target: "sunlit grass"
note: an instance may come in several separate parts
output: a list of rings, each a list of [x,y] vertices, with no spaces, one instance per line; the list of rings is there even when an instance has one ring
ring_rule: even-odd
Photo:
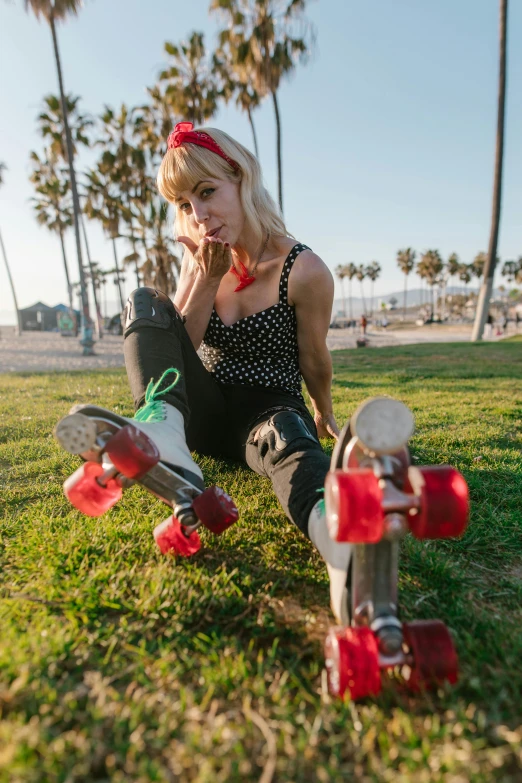
[[[473,503],[471,525],[462,540],[420,542],[407,537],[402,548],[400,595],[403,619],[439,617],[449,624],[459,652],[462,674],[458,687],[415,698],[388,688],[377,701],[356,704],[331,701],[324,688],[322,645],[328,618],[328,584],[325,569],[312,547],[283,516],[268,482],[237,464],[202,458],[206,482],[220,484],[235,497],[242,520],[219,539],[203,532],[204,548],[190,561],[162,558],[151,537],[152,526],[167,516],[167,508],[139,487],[129,491],[117,507],[100,519],[88,519],[69,507],[60,486],[79,461],[59,449],[51,434],[55,422],[77,401],[91,401],[130,414],[130,401],[124,371],[0,376],[0,658],[0,781],[224,781],[269,779],[295,781],[518,781],[522,778],[521,742],[522,644],[522,348],[514,341],[480,345],[429,345],[335,352],[334,405],[341,423],[361,400],[376,394],[391,394],[411,406],[418,424],[411,448],[416,463],[451,463],[465,474]]]

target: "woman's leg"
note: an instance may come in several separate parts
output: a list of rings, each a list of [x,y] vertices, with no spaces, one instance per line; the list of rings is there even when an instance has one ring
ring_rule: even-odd
[[[174,368],[181,374],[175,386],[160,397],[183,414],[186,437],[189,448],[204,454],[215,453],[221,441],[220,427],[225,418],[225,403],[220,387],[202,363],[185,329],[182,317],[166,295],[152,288],[139,288],[130,295],[124,314],[124,351],[127,373],[136,410],[143,405],[148,384],[151,380],[158,381],[166,370]],[[165,382],[165,389],[172,381],[173,375],[169,375]]]
[[[309,536],[308,521],[312,508],[322,496],[325,478],[329,468],[329,459],[323,451],[318,438],[314,421],[303,401],[285,392],[247,387],[234,387],[225,391],[229,407],[236,411],[236,418],[241,420],[243,458],[254,471],[271,479],[274,490],[286,514],[305,535]]]
[[[325,479],[330,467],[330,461],[320,446],[314,422],[307,409],[295,399],[293,409],[284,398],[281,402],[288,404],[281,410],[266,410],[251,426],[245,448],[245,458],[250,467],[258,473],[270,477],[275,492],[286,514],[313,543],[325,562],[330,580],[330,600],[333,612],[339,621],[345,625],[348,621],[348,598],[347,583],[351,552],[351,545],[334,541],[328,531],[323,494]]]

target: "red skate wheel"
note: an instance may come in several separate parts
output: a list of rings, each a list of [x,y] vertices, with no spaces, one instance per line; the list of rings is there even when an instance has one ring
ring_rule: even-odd
[[[346,472],[340,470],[330,471],[327,475],[325,485],[325,498],[328,526],[331,537],[339,542],[364,543],[376,543],[382,538],[384,517],[382,509],[382,493],[378,480],[371,469],[351,469]]]
[[[238,510],[230,496],[223,491],[220,487],[214,486],[208,488],[194,499],[192,506],[198,518],[204,526],[212,532],[217,535],[221,533],[228,528],[238,520],[239,514]]]
[[[118,471],[129,478],[138,480],[157,464],[161,455],[153,441],[141,430],[131,424],[127,424],[116,432],[106,444],[105,451]]]
[[[407,516],[409,527],[414,536],[420,539],[434,539],[459,536],[466,528],[469,512],[469,500],[468,489],[464,476],[451,466],[430,466],[428,467],[410,467],[408,471],[408,480],[410,487],[406,487],[406,491],[412,490],[420,499],[420,508],[417,514]]]
[[[452,639],[447,628],[441,620],[423,620],[402,624],[404,639],[412,654],[413,660],[408,687],[415,691],[437,687],[446,680],[453,684],[457,683],[458,675],[458,659]]]
[[[201,548],[201,543],[199,535],[197,531],[193,531],[189,536],[185,535],[179,521],[175,516],[171,516],[158,525],[154,530],[153,534],[160,551],[164,554],[170,553],[186,557],[193,555]]]
[[[99,517],[119,501],[122,495],[122,489],[114,479],[110,479],[106,486],[101,486],[96,480],[104,471],[102,464],[91,462],[85,462],[63,483],[64,493],[73,506],[85,514],[92,517]]]
[[[372,631],[368,627],[344,628],[331,628],[325,642],[325,656],[328,679],[329,692],[333,695],[343,697],[347,691],[353,700],[378,695],[381,689],[381,679],[379,666],[377,641]]]

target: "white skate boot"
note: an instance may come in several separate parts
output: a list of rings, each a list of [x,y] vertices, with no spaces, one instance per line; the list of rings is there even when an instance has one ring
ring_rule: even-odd
[[[218,535],[237,520],[238,512],[230,497],[216,486],[206,490],[200,468],[193,460],[186,442],[182,412],[160,398],[178,383],[180,374],[174,367],[165,372],[157,383],[150,382],[146,392],[145,403],[133,420],[94,405],[77,405],[55,428],[55,437],[67,452],[81,456],[86,462],[64,483],[65,494],[74,506],[90,516],[100,516],[121,498],[122,489],[138,482],[174,509],[174,515],[156,528],[155,537],[162,552],[175,550],[179,554],[191,554],[200,547],[196,529],[201,523]],[[174,383],[159,391],[166,378],[171,372],[176,375]],[[185,545],[192,537],[193,543],[187,552]]]

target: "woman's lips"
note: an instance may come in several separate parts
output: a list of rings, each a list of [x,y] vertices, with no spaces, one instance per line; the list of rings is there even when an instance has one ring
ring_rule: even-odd
[[[206,236],[208,238],[214,237],[214,238],[218,237],[220,232],[222,228],[222,226],[220,226],[220,227],[212,231],[207,233]]]

